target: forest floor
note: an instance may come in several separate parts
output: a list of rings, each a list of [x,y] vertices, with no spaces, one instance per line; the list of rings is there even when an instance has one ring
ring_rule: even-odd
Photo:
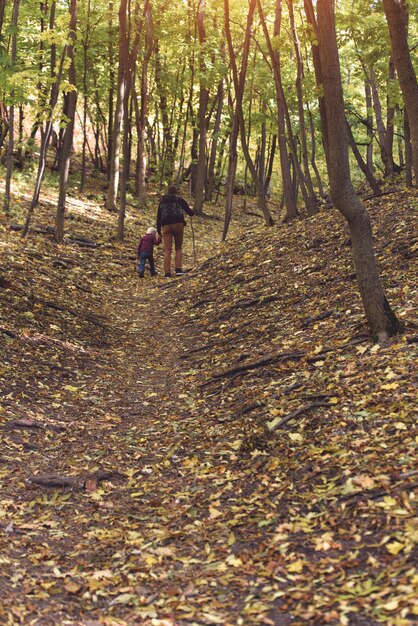
[[[3,395],[0,410],[0,623],[10,625],[146,626],[330,624],[336,626],[408,625],[418,622],[416,551],[418,528],[414,511],[418,483],[416,414],[417,292],[417,192],[401,190],[366,203],[374,221],[377,257],[388,299],[406,326],[406,333],[381,346],[370,343],[351,263],[348,232],[334,209],[272,229],[256,226],[256,218],[236,217],[230,242],[219,245],[222,209],[208,208],[213,217],[194,219],[199,266],[179,279],[138,278],[134,269],[135,241],[153,221],[155,208],[140,217],[132,208],[128,213],[126,243],[113,241],[116,217],[101,209],[101,198],[70,196],[66,243],[57,246],[48,232],[32,232],[24,243],[5,219],[0,229],[1,265],[0,280],[0,387]],[[45,203],[36,215],[33,227],[51,225],[54,208]],[[186,227],[185,267],[193,265],[190,226]],[[13,223],[22,223],[26,201],[22,192],[21,205],[14,206]],[[156,267],[163,266],[159,249]]]

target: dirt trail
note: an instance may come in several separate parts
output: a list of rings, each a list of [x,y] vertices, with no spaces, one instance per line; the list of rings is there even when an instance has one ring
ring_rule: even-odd
[[[213,551],[216,547],[207,542],[204,518],[222,514],[216,509],[209,511],[214,487],[223,483],[226,469],[221,452],[206,448],[205,420],[193,387],[188,384],[184,365],[179,356],[185,348],[182,320],[165,318],[162,304],[168,293],[148,279],[140,282],[132,292],[123,284],[114,288],[103,309],[109,321],[108,339],[110,344],[97,368],[86,368],[83,384],[90,392],[68,408],[62,419],[69,427],[45,438],[45,430],[30,431],[30,441],[34,452],[19,474],[28,476],[78,476],[81,482],[73,489],[45,489],[29,484],[21,497],[19,523],[7,528],[15,549],[11,556],[4,559],[5,568],[0,579],[3,598],[7,598],[0,613],[9,623],[40,624],[114,624],[113,616],[118,616],[128,623],[153,624],[190,624],[200,612],[198,623],[229,623],[224,612],[205,617],[198,606],[215,600],[236,614],[236,589],[205,578],[216,559]],[[112,479],[101,483],[95,478],[100,472],[115,473]],[[224,541],[226,547],[230,533],[226,526]]]

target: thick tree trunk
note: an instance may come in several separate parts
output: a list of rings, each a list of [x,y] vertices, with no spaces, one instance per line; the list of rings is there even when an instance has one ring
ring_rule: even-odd
[[[418,183],[418,84],[417,79],[411,59],[408,42],[408,14],[406,2],[403,0],[383,0],[390,35],[394,61],[398,76],[409,120],[412,151],[412,156],[414,168],[416,185]]]
[[[63,139],[62,150],[60,158],[60,170],[59,193],[55,223],[55,239],[59,242],[63,240],[64,228],[65,204],[66,200],[68,179],[73,141],[73,136],[77,97],[76,84],[76,78],[74,54],[74,44],[76,33],[77,0],[70,0],[70,33],[69,42],[67,46],[67,58],[69,63],[68,76],[68,81],[71,89],[66,96],[67,100],[66,115],[69,120],[65,129]]]
[[[121,133],[123,117],[125,91],[126,87],[126,69],[128,62],[128,49],[127,18],[126,14],[127,8],[127,0],[121,0],[120,4],[119,15],[120,34],[119,43],[119,63],[118,74],[117,99],[114,122],[112,132],[112,143],[110,165],[110,175],[106,206],[109,211],[117,212],[117,196],[119,184],[119,174]]]
[[[347,135],[345,114],[335,26],[334,0],[317,0],[317,33],[323,77],[323,86],[329,135],[329,173],[332,199],[335,205],[348,222],[351,235],[354,264],[360,293],[373,340],[381,341],[401,331],[402,327],[389,305],[384,293],[374,257],[371,225],[369,216],[357,197],[351,182],[349,168]]]
[[[10,206],[11,184],[13,168],[14,136],[14,118],[15,106],[14,101],[15,93],[14,88],[11,93],[11,104],[9,110],[9,133],[6,157],[7,168],[6,171],[5,190],[4,201],[4,210],[7,215],[10,210]],[[12,28],[13,30],[11,40],[11,64],[14,69],[16,61],[17,51],[17,32],[19,9],[19,0],[14,0],[12,14]]]

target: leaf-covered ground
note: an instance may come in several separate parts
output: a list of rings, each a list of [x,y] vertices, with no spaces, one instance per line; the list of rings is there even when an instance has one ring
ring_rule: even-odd
[[[48,233],[32,233],[23,244],[19,233],[2,226],[0,241],[3,262],[0,274],[1,410],[0,489],[0,620],[2,624],[106,626],[140,624],[146,626],[331,624],[337,626],[409,625],[418,621],[416,550],[418,534],[415,512],[418,479],[416,414],[417,276],[416,195],[401,190],[367,203],[373,218],[379,265],[389,300],[406,325],[406,333],[381,347],[370,344],[350,258],[350,243],[346,228],[334,210],[278,228],[245,227],[251,217],[236,219],[232,241],[219,245],[222,223],[213,217],[194,220],[200,267],[177,279],[138,279],[133,268],[135,239],[152,223],[152,209],[140,219],[131,211],[125,245],[112,241],[116,218],[102,210],[95,199],[70,198],[67,243],[57,247]],[[36,225],[47,225],[53,209],[43,206]],[[193,266],[191,234],[188,229],[185,265]],[[14,221],[22,223],[19,207]],[[89,247],[87,238],[101,245]]]

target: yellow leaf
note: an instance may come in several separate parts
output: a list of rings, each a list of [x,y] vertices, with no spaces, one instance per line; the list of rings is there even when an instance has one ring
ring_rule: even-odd
[[[214,519],[222,515],[222,512],[212,507],[209,507],[210,518],[213,519]]]
[[[145,558],[145,563],[146,561],[147,566],[151,567],[155,564],[158,563],[158,558],[150,554],[147,554]]]
[[[392,599],[379,607],[387,611],[393,611],[397,609],[399,605],[399,600],[396,598]]]
[[[225,561],[230,565],[237,567],[241,566],[243,564],[240,558],[236,557],[236,556],[232,554],[228,556]]]
[[[400,552],[405,548],[405,544],[395,541],[390,543],[386,544],[386,548],[388,552],[394,555],[396,555]]]
[[[389,383],[383,384],[381,385],[381,389],[388,390],[393,390],[398,388],[399,387],[399,383],[397,382],[391,382],[393,383]]]
[[[296,442],[302,442],[304,438],[303,437],[300,433],[288,433],[289,438],[293,441]]]
[[[359,353],[359,354],[363,355],[369,348],[369,346],[359,346],[356,348]]]
[[[287,566],[287,570],[290,572],[298,573],[302,572],[304,564],[302,560],[300,559],[292,563]]]
[[[234,544],[235,542],[235,536],[233,532],[231,531],[229,535],[227,545],[230,546]]]

